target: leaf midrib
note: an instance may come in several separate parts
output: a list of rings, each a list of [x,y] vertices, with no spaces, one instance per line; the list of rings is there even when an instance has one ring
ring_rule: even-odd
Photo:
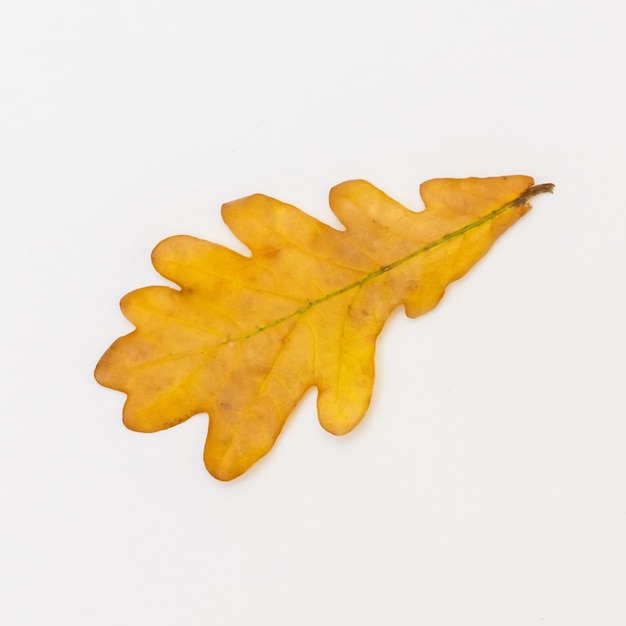
[[[482,217],[425,245],[405,256],[368,274],[361,279],[329,293],[297,309],[293,312],[255,329],[250,333],[229,339],[223,343],[237,342],[249,339],[261,333],[274,328],[296,317],[303,315],[313,308],[322,304],[351,290],[360,288],[365,284],[431,250],[458,238],[475,229],[491,221],[497,217],[514,208],[525,204],[527,200],[539,194],[552,192],[554,185],[547,183],[530,187],[523,193],[513,200],[505,204]]]

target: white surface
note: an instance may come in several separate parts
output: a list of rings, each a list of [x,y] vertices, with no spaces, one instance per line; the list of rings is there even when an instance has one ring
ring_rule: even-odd
[[[2,208],[2,436],[0,440],[0,623],[9,625],[240,624],[614,625],[626,624],[626,413],[624,409],[624,204],[626,43],[620,3],[601,1],[276,2],[126,1],[87,2],[3,1],[0,8],[0,201]],[[454,285],[436,312],[415,321],[395,314],[380,337],[374,400],[364,423],[348,437],[334,438],[318,427],[312,392],[296,411],[272,452],[243,478],[224,485],[207,475],[201,460],[206,416],[154,435],[134,434],[120,424],[123,395],[97,386],[91,375],[96,361],[112,340],[130,329],[116,305],[126,291],[162,281],[148,263],[151,248],[166,235],[186,233],[237,246],[218,216],[220,203],[259,191],[283,199],[335,224],[326,203],[328,188],[343,180],[363,176],[412,208],[418,208],[418,184],[429,177],[523,173],[557,185],[555,196],[536,198],[532,213],[510,231],[464,280]]]

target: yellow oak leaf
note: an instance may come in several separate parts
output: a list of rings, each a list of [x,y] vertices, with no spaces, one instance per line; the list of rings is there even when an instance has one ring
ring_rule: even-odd
[[[156,247],[151,257],[157,272],[180,286],[180,290],[158,285],[130,292],[121,301],[122,311],[137,329],[114,342],[99,361],[94,375],[100,384],[127,393],[122,419],[128,428],[148,433],[171,427],[202,411],[210,415],[204,457],[207,470],[220,481],[239,477],[270,450],[290,413],[308,388],[318,387],[317,406],[320,425],[335,435],[345,434],[357,425],[368,408],[373,383],[375,341],[391,311],[401,304],[411,319],[435,308],[448,284],[464,275],[490,248],[498,236],[530,209],[529,198],[552,189],[552,184],[533,186],[533,179],[522,175],[490,178],[436,179],[421,184],[420,192],[426,209],[417,213],[406,208],[363,179],[345,182],[331,189],[329,205],[346,229],[336,230],[294,207],[263,195],[254,195],[223,205],[222,216],[229,228],[253,252],[249,257],[204,240],[186,236],[169,237]]]

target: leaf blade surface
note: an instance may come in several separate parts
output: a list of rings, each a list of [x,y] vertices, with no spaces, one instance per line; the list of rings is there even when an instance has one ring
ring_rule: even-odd
[[[413,213],[366,181],[347,181],[330,190],[330,206],[346,229],[336,230],[292,206],[258,194],[224,205],[221,213],[230,230],[252,251],[249,257],[210,242],[186,236],[170,237],[155,247],[152,259],[157,271],[182,288],[146,287],[130,293],[120,302],[123,313],[137,329],[116,341],[102,357],[94,373],[101,384],[127,393],[123,415],[124,423],[133,430],[152,432],[178,424],[193,415],[207,411],[210,423],[203,457],[208,471],[219,480],[230,480],[242,474],[270,450],[290,413],[307,389],[316,385],[319,423],[332,434],[345,434],[355,427],[368,409],[374,377],[375,341],[391,311],[402,304],[409,318],[420,316],[436,306],[449,283],[463,276],[488,250],[497,238],[531,208],[526,201],[535,194],[532,179],[523,175],[481,179],[435,179],[422,184],[420,191],[426,209]]]

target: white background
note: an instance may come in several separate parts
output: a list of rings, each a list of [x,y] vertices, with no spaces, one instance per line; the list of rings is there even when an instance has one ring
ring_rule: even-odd
[[[1,0],[0,11],[1,395],[0,494],[0,623],[8,625],[244,624],[609,625],[626,624],[626,412],[624,408],[624,292],[626,48],[620,4],[610,0],[422,1],[68,1]],[[181,232],[240,247],[218,217],[220,204],[258,191],[275,196],[336,225],[327,205],[328,188],[346,179],[364,177],[413,209],[419,209],[418,184],[429,177],[517,174],[556,184],[555,195],[535,198],[533,211],[501,239],[484,261],[455,286],[433,313],[414,321],[397,311],[380,337],[374,398],[366,420],[348,437],[334,438],[318,426],[313,391],[299,405],[272,452],[243,477],[225,485],[208,476],[201,461],[207,416],[154,435],[131,433],[121,425],[122,394],[97,386],[91,372],[104,349],[131,328],[116,306],[121,295],[137,287],[163,282],[149,264],[150,249],[163,238]]]

